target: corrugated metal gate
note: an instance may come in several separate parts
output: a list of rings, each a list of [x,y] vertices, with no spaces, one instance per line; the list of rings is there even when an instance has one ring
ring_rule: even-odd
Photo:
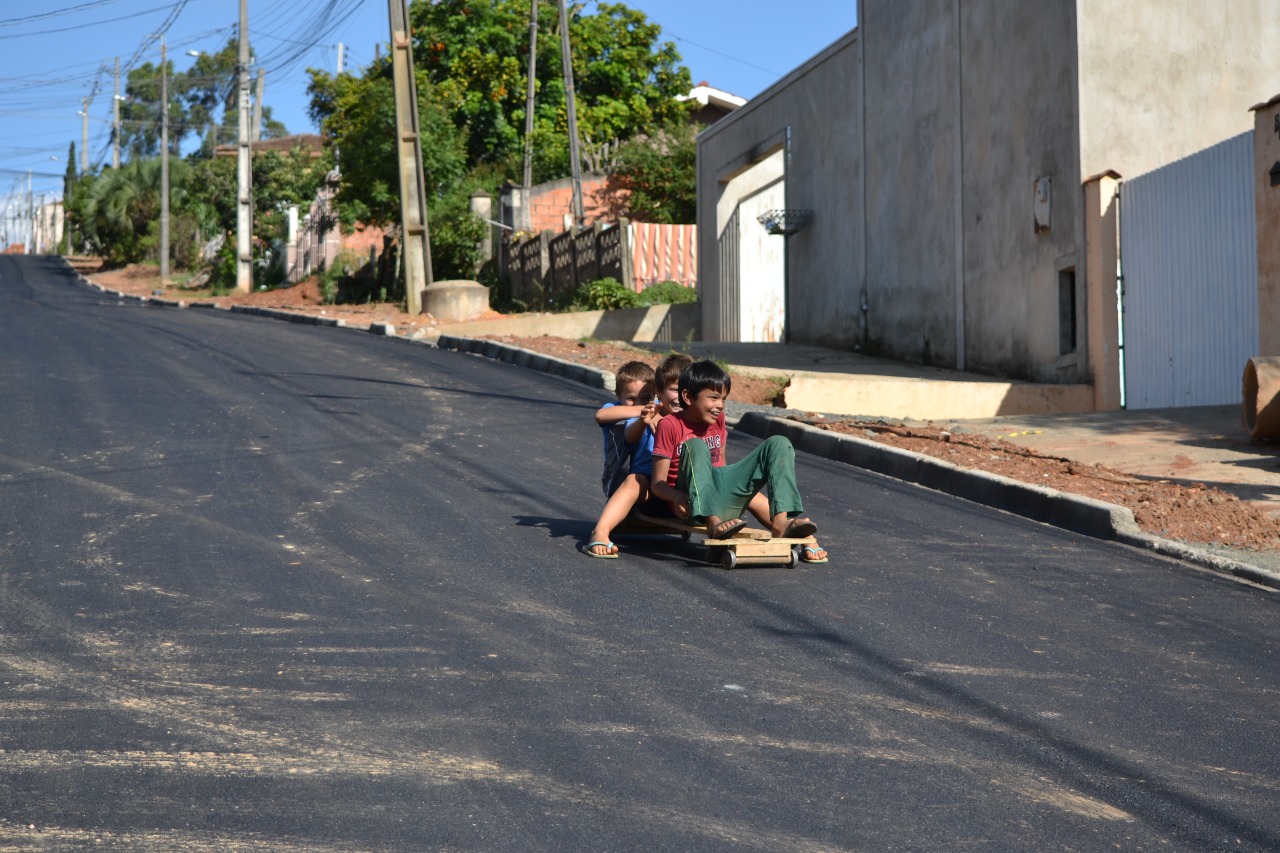
[[[1258,339],[1256,223],[1253,178],[1253,133],[1249,132],[1121,184],[1120,249],[1123,280],[1122,344],[1126,407],[1134,409],[1240,403],[1242,373],[1248,359],[1257,354]]]

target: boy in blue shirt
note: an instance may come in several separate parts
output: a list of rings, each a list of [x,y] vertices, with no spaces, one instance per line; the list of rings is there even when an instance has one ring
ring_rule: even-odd
[[[672,411],[678,392],[678,376],[691,359],[682,353],[667,357],[656,372],[646,363],[635,361],[626,363],[615,373],[615,390],[617,402],[609,403],[597,410],[595,417],[603,432],[605,462],[602,483],[608,501],[583,550],[588,556],[605,559],[617,559],[619,548],[610,540],[612,530],[626,518],[635,506],[649,500],[652,468],[651,454],[657,422]]]

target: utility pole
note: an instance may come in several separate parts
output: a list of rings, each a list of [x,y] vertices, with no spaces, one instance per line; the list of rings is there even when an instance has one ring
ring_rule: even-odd
[[[237,268],[236,291],[246,294],[252,290],[252,229],[250,139],[249,126],[249,65],[250,59],[248,29],[248,0],[239,1],[238,108],[237,228]]]
[[[27,222],[28,230],[27,239],[24,239],[24,245],[29,241],[31,244],[31,253],[34,254],[34,221],[35,217],[34,204],[34,198],[32,182],[32,170],[29,170],[28,175],[27,204]]]
[[[82,118],[82,140],[81,163],[81,176],[87,174],[88,166],[88,159],[87,155],[88,145],[88,109],[91,99],[86,97],[82,102],[82,110],[80,114]]]
[[[344,71],[344,52],[345,46],[343,43],[339,42],[337,46],[337,75],[341,75]]]
[[[537,32],[538,32],[538,0],[531,0],[531,7],[529,33],[529,57],[528,61],[525,136],[520,227],[527,232],[532,229],[531,208],[532,144],[532,135],[534,122]]]
[[[162,286],[168,283],[169,275],[169,254],[170,246],[169,237],[170,215],[169,160],[169,141],[168,126],[169,108],[167,82],[167,51],[165,38],[162,34],[161,41],[161,201],[160,226],[160,282]]]
[[[577,127],[575,97],[566,0],[559,0],[559,16],[560,24],[564,81],[566,90],[566,102],[570,151],[574,215],[575,222],[580,228],[583,224],[584,217],[581,182],[581,168]]]
[[[394,93],[396,118],[396,141],[400,180],[402,227],[402,249],[406,296],[406,309],[411,315],[421,313],[421,291],[433,283],[431,264],[430,240],[427,216],[418,106],[412,59],[412,40],[410,31],[407,0],[389,0]]]
[[[259,67],[255,73],[255,94],[251,122],[251,142],[256,143],[261,139],[261,120],[265,85],[263,68]]]
[[[120,165],[120,107],[119,74],[119,60],[116,56],[114,66],[113,126],[112,142],[113,146],[112,165],[113,169],[118,169]]]

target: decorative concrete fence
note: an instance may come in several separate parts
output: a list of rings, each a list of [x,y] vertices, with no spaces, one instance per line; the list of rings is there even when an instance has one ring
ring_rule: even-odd
[[[676,281],[687,286],[696,286],[697,247],[695,226],[636,223],[624,218],[615,223],[599,223],[584,229],[575,228],[558,234],[548,231],[519,240],[507,247],[509,260],[508,271],[513,296],[531,305],[541,305],[566,301],[581,285],[610,276],[636,292],[661,281]]]

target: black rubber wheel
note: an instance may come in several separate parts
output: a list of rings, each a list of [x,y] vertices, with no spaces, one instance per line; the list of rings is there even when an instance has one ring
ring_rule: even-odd
[[[791,548],[790,556],[790,560],[788,564],[788,568],[794,568],[801,564],[801,546],[796,545]]]
[[[681,535],[683,540],[687,542],[691,539],[692,535],[691,531],[682,531]]]
[[[732,570],[736,567],[737,561],[736,555],[734,551],[728,548],[725,548],[721,557],[721,563],[722,567],[728,570]]]

